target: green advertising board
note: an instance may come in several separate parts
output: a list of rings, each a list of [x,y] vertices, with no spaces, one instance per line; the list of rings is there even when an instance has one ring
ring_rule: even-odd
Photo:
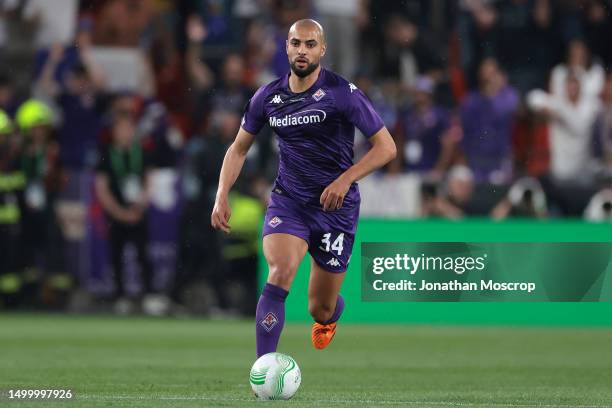
[[[401,299],[395,298],[372,298],[363,287],[369,283],[362,270],[362,244],[375,243],[423,243],[476,243],[490,247],[501,247],[493,243],[521,243],[516,245],[505,245],[514,249],[508,252],[502,265],[507,274],[512,274],[511,261],[523,270],[538,270],[538,279],[553,279],[556,273],[564,281],[569,270],[580,275],[589,273],[589,268],[574,264],[571,268],[560,268],[561,264],[552,262],[548,264],[528,251],[529,243],[612,243],[612,224],[590,224],[578,220],[552,221],[517,220],[501,222],[480,219],[466,221],[361,219],[354,245],[352,259],[341,292],[345,299],[346,308],[341,321],[357,323],[488,324],[583,325],[612,326],[612,303],[607,296],[595,296],[590,292],[578,302],[578,298],[547,296],[536,293],[536,301],[529,301],[526,295],[512,299],[486,299],[476,296],[459,296],[455,298],[418,297]],[[308,255],[301,264],[287,300],[286,317],[288,321],[308,322],[312,320],[308,313],[307,300],[307,290],[310,260]],[[266,261],[260,256],[260,282],[264,284],[267,273]],[[604,271],[612,270],[609,258],[604,256],[597,266]],[[610,286],[610,277],[604,283],[603,277],[594,287]],[[565,292],[576,293],[570,289],[578,286],[572,283],[564,287]],[[595,244],[591,247],[603,248],[609,254],[609,245]],[[388,244],[377,244],[372,247],[386,248]],[[582,244],[575,246],[589,249],[589,245]],[[394,244],[389,246],[390,250],[398,246]],[[518,257],[516,247],[523,256]],[[558,293],[558,286],[552,285]]]

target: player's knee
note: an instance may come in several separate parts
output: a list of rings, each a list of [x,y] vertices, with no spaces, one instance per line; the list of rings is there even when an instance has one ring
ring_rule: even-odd
[[[297,266],[293,265],[289,262],[285,261],[276,262],[270,263],[269,268],[268,282],[278,286],[285,287],[290,286],[293,279],[297,270]]]
[[[329,320],[332,316],[334,312],[334,308],[333,306],[322,303],[310,301],[309,304],[309,312],[312,317],[315,321],[319,323],[323,323]]]

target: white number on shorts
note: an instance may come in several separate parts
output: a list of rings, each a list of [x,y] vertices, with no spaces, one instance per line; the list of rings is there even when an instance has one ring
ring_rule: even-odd
[[[325,245],[325,248],[321,247],[318,247],[326,252],[330,252],[330,244],[331,246],[331,250],[336,251],[338,255],[341,255],[343,250],[343,243],[344,233],[340,233],[333,243],[331,243],[331,233],[325,233],[321,242]]]
[[[337,251],[337,254],[340,256],[343,250],[343,241],[344,235],[345,234],[341,233],[334,242],[331,247],[331,249]]]
[[[322,244],[325,244],[325,248],[324,248],[320,246],[319,248],[326,252],[329,252],[330,248],[330,241],[331,233],[327,233],[323,235]]]

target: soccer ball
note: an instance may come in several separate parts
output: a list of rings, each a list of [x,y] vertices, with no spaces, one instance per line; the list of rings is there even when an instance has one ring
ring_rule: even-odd
[[[294,396],[300,386],[301,380],[301,372],[295,360],[291,357],[282,353],[273,352],[261,356],[253,365],[250,372],[250,381],[251,387],[255,395],[261,400],[287,400]]]

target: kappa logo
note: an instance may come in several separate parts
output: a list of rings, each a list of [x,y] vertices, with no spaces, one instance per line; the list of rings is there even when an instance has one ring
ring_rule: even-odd
[[[320,101],[326,94],[323,90],[319,88],[312,96],[316,101]]]
[[[269,332],[278,324],[278,319],[273,312],[268,312],[266,316],[264,318],[260,323],[268,333]]]
[[[269,221],[268,225],[269,225],[273,228],[275,228],[282,223],[282,221],[279,217],[275,216]]]
[[[275,104],[282,104],[283,102],[280,96],[278,94],[274,96],[270,102],[270,103]]]
[[[336,267],[340,266],[340,262],[335,258],[331,258],[326,264],[331,266]]]
[[[352,93],[358,89],[353,83],[349,83],[350,92]]]

